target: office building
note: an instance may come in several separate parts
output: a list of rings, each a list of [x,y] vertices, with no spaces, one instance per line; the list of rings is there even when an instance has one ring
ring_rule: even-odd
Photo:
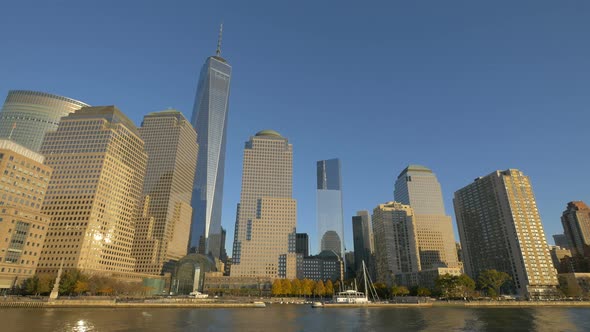
[[[417,272],[421,270],[420,256],[416,228],[416,223],[413,209],[409,206],[396,202],[389,202],[378,206],[373,211],[373,225],[375,245],[375,266],[378,281],[383,282],[391,286],[395,281],[396,274]]]
[[[395,185],[394,193],[395,201],[411,206],[414,213],[420,255],[421,269],[429,269],[442,267],[455,268],[459,266],[451,217],[446,214],[442,197],[441,187],[434,173],[429,168],[418,165],[410,165],[398,175]]]
[[[562,248],[558,246],[551,246],[550,244],[549,248],[552,261],[554,267],[558,272],[559,273],[564,273],[568,271],[562,268],[562,261],[566,258],[571,258],[572,254],[570,250],[568,249]]]
[[[192,212],[191,204],[192,186],[197,160],[198,147],[196,138],[197,134],[191,125],[179,111],[167,110],[146,115],[139,130],[139,134],[145,145],[145,150],[148,156],[145,178],[143,182],[142,199],[142,205],[135,223],[135,237],[132,255],[136,260],[136,271],[141,273],[156,274],[162,273],[166,264],[172,264],[187,254]]]
[[[334,281],[339,280],[344,280],[344,263],[341,257],[332,251],[330,250],[325,250],[314,256],[303,257],[297,272],[297,279],[308,279],[316,281],[323,281],[330,280]]]
[[[317,213],[318,231],[320,243],[319,244],[320,251],[331,250],[343,257],[344,249],[344,233],[343,218],[342,195],[341,164],[339,159],[317,161]]]
[[[206,254],[219,258],[221,254],[221,222],[224,176],[226,141],[231,73],[232,69],[230,65],[221,55],[221,29],[218,44],[216,55],[208,57],[201,69],[191,121],[198,135],[199,154],[192,198],[193,215],[190,236],[190,251]]]
[[[11,90],[8,94],[4,104],[0,113],[0,138],[7,138],[35,152],[39,151],[44,137],[47,132],[56,130],[61,118],[83,107],[89,106],[83,102],[65,97],[55,95],[41,92],[21,90]]]
[[[530,180],[527,176],[516,168],[503,171],[496,171],[486,176],[477,178],[473,183],[455,192],[454,204],[461,242],[466,273],[476,281],[482,271],[493,269],[507,273],[511,276],[515,292],[524,298],[544,298],[553,296],[557,285],[556,272],[552,262]]]
[[[299,254],[305,257],[309,256],[309,237],[307,233],[296,233],[296,254]]]
[[[565,234],[554,234],[553,237],[554,241],[556,246],[567,249],[570,249],[570,244],[569,246],[568,240]]]
[[[295,278],[296,274],[296,202],[292,197],[292,179],[293,175],[292,146],[289,141],[274,130],[264,130],[259,132],[245,144],[243,166],[241,195],[236,220],[234,243],[232,258],[231,276],[248,277]]]
[[[355,260],[355,269],[357,272],[361,270],[363,260],[367,266],[372,267],[374,250],[374,244],[371,217],[368,211],[358,211],[356,216],[352,217],[353,240]]]
[[[590,256],[590,209],[583,201],[574,201],[568,203],[566,209],[563,213],[561,219],[565,235],[571,250],[573,254],[581,256]]]
[[[52,172],[51,168],[43,164],[44,160],[42,155],[11,141],[0,139],[0,146],[0,289],[9,289],[20,284],[26,279],[34,275],[49,224],[47,216],[41,213],[41,207],[43,203]]]
[[[39,273],[56,274],[63,261],[63,269],[77,269],[90,273],[107,273],[118,278],[135,271],[135,259],[131,256],[135,231],[135,222],[145,175],[147,156],[140,134],[133,122],[114,106],[84,107],[63,118],[56,131],[47,133],[40,150],[45,157],[45,164],[53,169],[42,210],[51,219],[38,266]]]

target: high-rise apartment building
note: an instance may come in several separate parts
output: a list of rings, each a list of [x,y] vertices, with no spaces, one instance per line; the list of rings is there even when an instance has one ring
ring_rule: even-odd
[[[431,269],[445,267],[458,269],[459,265],[456,249],[451,217],[446,214],[442,197],[441,187],[434,173],[426,167],[418,165],[410,165],[399,174],[396,181],[394,193],[395,201],[411,206],[415,215],[418,244],[420,251],[420,260],[422,269]]]
[[[50,219],[49,226],[38,267],[39,273],[57,273],[62,261],[65,269],[75,268],[90,272],[101,272],[120,275],[135,272],[135,259],[131,256],[135,231],[135,220],[142,190],[146,167],[147,157],[139,132],[133,122],[114,106],[85,107],[63,118],[55,132],[47,132],[40,151],[45,157],[45,164],[54,170],[47,191],[42,210]]]
[[[192,198],[193,213],[190,240],[190,251],[208,254],[218,258],[221,254],[221,222],[227,124],[231,73],[232,68],[226,60],[221,57],[221,29],[216,55],[208,57],[201,70],[195,100],[191,121],[198,135],[199,154]]]
[[[197,135],[194,129],[181,112],[174,110],[146,114],[138,133],[145,143],[145,150],[148,156],[145,178],[143,182],[142,199],[142,205],[135,223],[135,237],[132,257],[136,258],[136,271],[151,274],[159,274],[165,271],[165,264],[175,262],[186,255],[188,246],[192,211],[191,204],[192,186],[194,178],[198,152]]]
[[[373,212],[373,222],[375,246],[375,264],[377,280],[391,285],[395,280],[396,275],[406,273],[416,273],[420,271],[421,267],[415,217],[413,210],[410,206],[395,202],[389,202],[387,203],[378,205]]]
[[[44,160],[43,156],[14,142],[1,139],[0,144],[0,289],[9,289],[35,274],[38,261],[49,224],[47,216],[41,213],[41,209],[52,172],[51,168],[43,164]]]
[[[572,253],[579,256],[590,256],[590,208],[583,201],[572,201],[567,204],[567,208],[563,213],[561,219],[564,231],[568,244],[570,244]]]
[[[558,283],[555,270],[553,266],[540,217],[529,178],[516,168],[503,171],[496,171],[484,177],[477,178],[473,183],[455,192],[454,204],[466,271],[468,275],[476,280],[482,271],[492,269],[508,273],[511,277],[515,290],[520,296],[532,298],[550,297]]]
[[[241,195],[237,213],[231,271],[231,276],[248,277],[296,278],[296,202],[292,197],[292,146],[287,140],[274,130],[263,130],[252,136],[245,146],[244,152]]]
[[[46,132],[53,131],[57,129],[60,119],[65,116],[83,107],[90,106],[82,102],[69,98],[41,92],[21,90],[11,90],[8,94],[4,104],[0,113],[0,138],[7,138],[35,152],[39,151]]]
[[[366,265],[371,265],[374,252],[374,243],[371,216],[368,211],[358,211],[356,216],[352,217],[353,240],[355,259],[355,270],[360,272],[362,263],[364,261]]]
[[[344,251],[344,234],[343,217],[342,194],[341,164],[339,159],[317,161],[317,216],[320,251],[331,250],[343,257]]]

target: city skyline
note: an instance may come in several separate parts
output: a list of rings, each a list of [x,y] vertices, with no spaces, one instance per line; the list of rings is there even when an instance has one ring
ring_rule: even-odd
[[[328,8],[320,6],[319,15],[310,17],[310,29],[301,30],[302,38],[292,32],[297,25],[271,6],[253,17],[261,22],[248,26],[251,22],[237,14],[242,8],[238,5],[224,16],[229,40],[227,53],[237,71],[232,84],[232,113],[229,124],[225,194],[222,225],[228,230],[227,248],[230,252],[235,208],[239,195],[240,146],[251,133],[266,127],[277,128],[297,146],[294,162],[294,198],[298,200],[298,232],[310,233],[311,254],[318,253],[313,195],[314,173],[312,163],[327,156],[338,156],[346,166],[342,172],[347,186],[344,198],[345,241],[347,249],[352,249],[350,218],[356,210],[370,209],[380,202],[392,199],[391,187],[398,169],[409,163],[423,163],[437,171],[444,193],[446,210],[452,214],[451,194],[481,174],[512,167],[521,169],[534,180],[539,209],[549,242],[552,234],[562,232],[560,217],[565,203],[576,200],[590,201],[587,185],[590,180],[582,168],[589,163],[588,157],[573,152],[574,141],[587,142],[589,135],[582,125],[590,118],[584,110],[590,102],[582,93],[585,79],[578,74],[588,69],[588,49],[577,42],[588,23],[571,8],[562,8],[561,14],[569,20],[561,25],[543,25],[555,18],[551,6],[539,4],[537,18],[525,18],[523,23],[512,22],[524,9],[516,5],[507,13],[482,5],[489,15],[481,20],[440,8],[449,17],[442,19],[418,5],[408,5],[395,11],[393,19],[362,20],[351,29],[344,26],[344,19],[334,18],[332,29],[322,24],[319,17]],[[45,24],[45,32],[74,39],[79,55],[69,55],[70,49],[34,52],[29,48],[52,43],[32,34],[47,18],[29,28],[10,18],[0,24],[11,24],[16,34],[6,41],[15,54],[4,54],[0,66],[5,78],[0,84],[0,94],[15,89],[39,90],[82,100],[92,105],[118,104],[137,125],[146,113],[174,106],[189,116],[200,60],[210,55],[220,17],[205,18],[197,23],[185,23],[179,9],[149,10],[136,14],[124,7],[119,14],[129,21],[119,22],[123,37],[136,36],[141,56],[110,31],[88,27],[89,39],[72,38],[78,32],[66,30],[71,23]],[[160,16],[180,14],[177,25],[140,32],[132,28],[135,23],[141,31],[143,19]],[[362,72],[355,68],[367,53],[378,53],[384,60],[379,71],[372,69]],[[405,136],[410,145],[405,155],[386,156],[378,153]],[[558,178],[550,175],[560,166],[552,155],[572,154],[570,170]],[[358,93],[336,81],[344,78],[377,88],[374,92],[362,88]],[[396,114],[406,117],[406,127],[424,129],[415,134],[402,128],[388,130],[389,124],[398,120]],[[84,8],[73,6],[58,13],[43,7],[51,13],[73,17]],[[450,21],[463,18],[470,29],[460,32]],[[118,52],[105,51],[93,45],[110,45],[111,37]],[[352,17],[353,8],[340,8],[342,18]],[[348,113],[363,107],[363,116],[351,118]],[[319,94],[313,90],[331,83],[334,87]],[[368,132],[364,137],[347,138],[350,132]],[[315,80],[320,67],[326,74],[320,84]],[[430,19],[440,26],[424,25],[422,31],[417,28]],[[444,46],[446,51],[436,58],[425,55],[439,53]],[[282,20],[274,32],[267,28]],[[304,101],[293,98],[293,94],[306,97]],[[260,19],[271,12],[276,18]],[[309,41],[310,47],[302,47],[302,40]],[[436,142],[430,138],[440,129]],[[31,8],[32,14],[41,14],[39,9]],[[414,17],[413,23],[401,16]],[[320,125],[308,120],[314,116]],[[201,12],[215,12],[211,7]],[[487,46],[475,40],[490,42]]]

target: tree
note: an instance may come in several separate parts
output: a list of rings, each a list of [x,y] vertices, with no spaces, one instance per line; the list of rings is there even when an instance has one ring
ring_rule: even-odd
[[[280,279],[275,279],[272,285],[272,289],[271,291],[273,296],[279,296],[283,294],[282,283]]]
[[[296,296],[301,296],[302,294],[302,284],[300,280],[299,279],[295,279],[291,282],[292,288],[292,293]]]
[[[333,296],[334,292],[334,287],[332,282],[329,278],[325,284],[325,295],[328,296]]]
[[[282,290],[282,294],[286,296],[288,296],[292,295],[292,285],[290,280],[288,279],[282,279],[281,282]]]
[[[438,276],[435,282],[436,288],[442,297],[449,298],[464,298],[469,297],[475,288],[475,282],[470,278],[466,275],[455,276],[455,275],[446,274],[444,275]]]
[[[426,297],[431,295],[431,291],[428,288],[424,287],[418,287],[416,290],[416,294],[417,296]]]
[[[87,292],[89,290],[89,286],[87,281],[78,280],[75,285],[74,290],[75,293],[80,294]]]
[[[321,281],[316,282],[314,289],[314,295],[321,297],[323,297],[325,294],[325,286],[323,282],[323,281],[319,280]]]
[[[315,284],[312,280],[308,279],[304,279],[302,283],[302,292],[304,296],[311,296],[314,288]]]
[[[389,297],[389,293],[390,293],[388,288],[384,283],[376,282],[378,283],[374,283],[373,286],[379,298],[384,299]]]
[[[38,295],[37,291],[38,287],[39,277],[35,275],[36,276],[31,277],[27,279],[23,282],[23,287],[26,293],[30,295],[34,294]]]
[[[490,296],[495,297],[501,294],[501,288],[507,281],[511,280],[510,275],[504,272],[495,270],[496,269],[489,269],[481,272],[478,278],[478,282],[480,289],[487,291]]]
[[[397,285],[392,287],[391,292],[393,296],[405,296],[409,294],[410,292],[407,287],[403,286],[397,286]]]
[[[85,281],[89,278],[80,271],[75,269],[73,270],[67,270],[62,276],[59,289],[59,294],[71,294],[75,292],[76,283],[79,281]]]

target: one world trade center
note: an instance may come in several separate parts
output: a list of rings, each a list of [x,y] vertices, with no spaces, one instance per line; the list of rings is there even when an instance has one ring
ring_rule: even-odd
[[[231,75],[231,66],[221,55],[221,47],[222,27],[221,25],[219,36],[216,55],[208,57],[203,66],[200,73],[191,122],[197,133],[197,140],[199,147],[197,166],[193,189],[192,202],[193,211],[189,247],[189,252],[196,252],[210,255],[219,258],[221,250],[221,222],[225,156],[228,107]]]

